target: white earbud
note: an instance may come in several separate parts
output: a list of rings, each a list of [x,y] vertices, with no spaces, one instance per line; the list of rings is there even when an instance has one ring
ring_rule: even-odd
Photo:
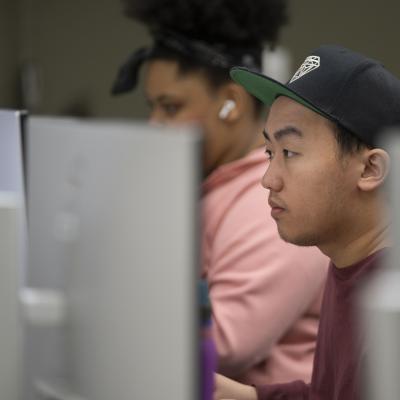
[[[236,106],[236,104],[234,100],[226,100],[218,115],[221,120],[223,120],[227,118],[229,114]]]

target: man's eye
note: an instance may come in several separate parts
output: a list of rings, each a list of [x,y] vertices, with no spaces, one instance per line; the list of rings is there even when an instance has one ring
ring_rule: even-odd
[[[290,158],[296,155],[296,153],[286,149],[284,149],[283,152],[285,158]]]

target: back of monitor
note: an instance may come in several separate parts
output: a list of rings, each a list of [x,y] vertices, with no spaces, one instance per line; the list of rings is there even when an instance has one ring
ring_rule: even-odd
[[[197,326],[196,280],[198,272],[198,231],[197,202],[199,183],[199,163],[200,141],[198,135],[187,128],[177,132],[133,123],[66,120],[35,117],[28,122],[28,198],[30,253],[29,277],[31,286],[54,288],[66,294],[66,318],[60,329],[58,347],[63,346],[65,351],[61,352],[53,347],[54,355],[63,359],[64,367],[59,369],[64,382],[58,398],[76,398],[88,400],[169,399],[182,400],[195,399],[198,393]],[[39,398],[56,397],[58,377],[48,371],[36,371],[32,382]],[[35,357],[40,357],[40,351],[36,349]]]
[[[0,399],[16,400],[21,398],[22,370],[21,362],[23,342],[23,327],[18,297],[24,274],[25,246],[24,190],[22,143],[22,126],[23,114],[20,110],[0,109],[0,324],[1,328],[0,339]]]

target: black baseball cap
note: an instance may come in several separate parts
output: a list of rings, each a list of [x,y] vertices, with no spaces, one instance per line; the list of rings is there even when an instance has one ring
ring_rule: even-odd
[[[355,135],[363,142],[369,145],[376,145],[378,135],[384,128],[393,126],[400,125],[400,80],[393,75],[379,62],[340,46],[332,45],[322,45],[313,51],[306,59],[286,85],[266,76],[243,67],[235,67],[230,70],[231,77],[236,82],[241,85],[250,93],[267,105],[271,105],[278,96],[286,96],[296,101],[342,126]]]

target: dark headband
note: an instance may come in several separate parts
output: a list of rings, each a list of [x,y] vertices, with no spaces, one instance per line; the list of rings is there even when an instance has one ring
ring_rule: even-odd
[[[154,40],[153,46],[141,48],[135,51],[120,68],[112,88],[111,94],[115,95],[125,93],[134,89],[137,84],[139,70],[142,64],[153,56],[157,54],[160,49],[170,49],[201,64],[229,70],[233,66],[237,65],[244,66],[250,70],[259,71],[260,67],[261,48],[243,48],[237,47],[228,49],[226,45],[211,45],[202,41],[190,39],[175,33],[162,31],[158,33],[153,34]]]

